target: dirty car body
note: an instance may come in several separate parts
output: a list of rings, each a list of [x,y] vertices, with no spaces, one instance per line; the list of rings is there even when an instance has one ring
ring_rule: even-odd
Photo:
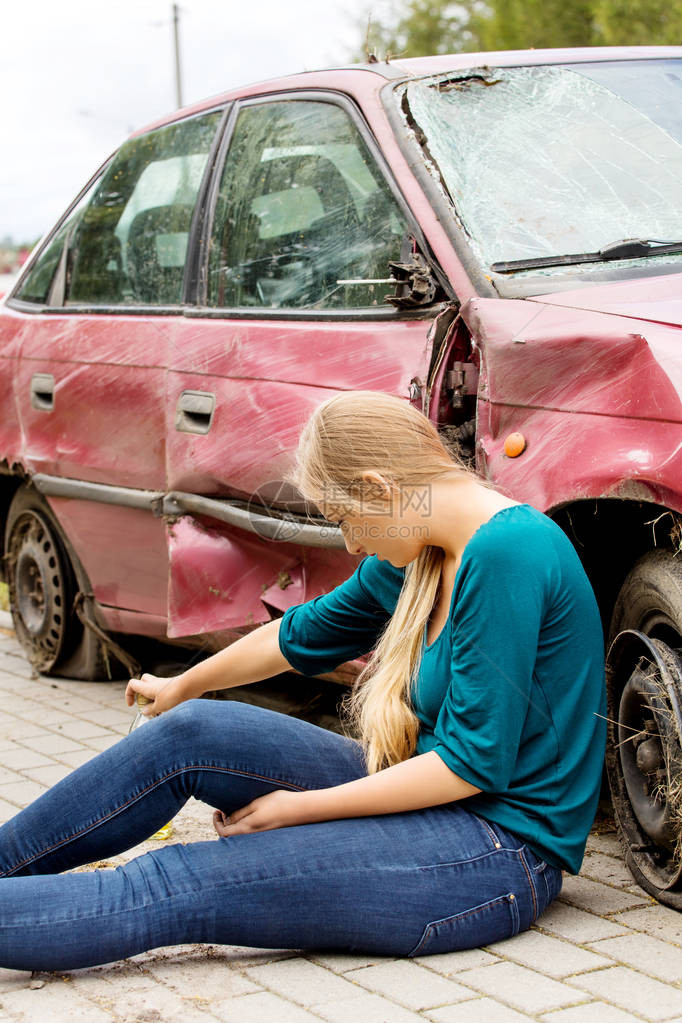
[[[609,648],[609,776],[625,855],[639,883],[671,906],[682,906],[680,769],[682,608],[682,453],[680,391],[682,383],[682,47],[460,54],[312,73],[242,89],[174,114],[131,137],[100,169],[34,254],[0,309],[1,483],[6,572],[18,634],[38,669],[79,677],[105,676],[111,654],[125,661],[125,636],[145,636],[214,649],[340,583],[355,567],[338,531],[282,482],[304,422],[325,397],[342,390],[381,389],[414,403],[496,486],[554,516],[574,543],[599,597]],[[327,676],[348,683],[360,667],[353,661]],[[506,454],[505,440],[522,433],[521,454]]]

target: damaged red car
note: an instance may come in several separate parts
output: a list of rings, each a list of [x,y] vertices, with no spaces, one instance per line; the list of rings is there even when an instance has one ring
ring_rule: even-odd
[[[78,678],[106,677],[108,658],[125,658],[126,637],[142,636],[212,649],[342,582],[356,567],[338,531],[283,484],[302,425],[322,399],[339,390],[382,389],[417,405],[495,485],[553,516],[574,543],[598,596],[608,643],[609,777],[625,855],[638,883],[665,903],[682,909],[682,92],[682,48],[560,50],[439,56],[310,73],[242,89],[181,111],[133,135],[103,166],[36,250],[0,309],[0,508],[4,537],[4,567],[17,634],[38,670]],[[325,677],[350,682],[361,665],[353,661]]]

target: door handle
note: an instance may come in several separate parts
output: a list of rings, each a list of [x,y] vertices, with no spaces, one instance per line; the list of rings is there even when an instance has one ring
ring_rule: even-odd
[[[190,390],[185,390],[180,395],[176,408],[175,429],[179,431],[200,434],[207,434],[211,427],[216,402],[214,393]]]
[[[38,373],[32,374],[30,385],[30,392],[31,406],[35,409],[42,411],[52,411],[54,408],[54,378],[53,374]]]

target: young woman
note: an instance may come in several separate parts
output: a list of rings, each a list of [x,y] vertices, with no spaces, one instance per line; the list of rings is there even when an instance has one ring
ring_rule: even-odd
[[[598,798],[604,748],[603,649],[599,616],[592,592],[569,540],[548,517],[493,490],[455,460],[428,419],[404,401],[372,390],[340,394],[320,404],[303,430],[291,479],[328,519],[340,523],[348,551],[365,556],[349,579],[329,593],[297,606],[172,680],[145,675],[130,681],[125,698],[132,707],[135,691],[150,697],[153,721],[77,769],[0,829],[0,966],[24,969],[71,969],[115,960],[156,947],[195,941],[284,948],[330,948],[396,956],[418,956],[489,944],[528,928],[560,891],[562,869],[578,873]],[[293,718],[249,705],[194,699],[207,691],[255,682],[291,668],[314,675],[373,650],[347,708],[356,737],[342,736]],[[66,874],[67,869],[118,853],[146,839],[175,814],[191,795],[213,807],[217,840],[164,846],[113,870]]]

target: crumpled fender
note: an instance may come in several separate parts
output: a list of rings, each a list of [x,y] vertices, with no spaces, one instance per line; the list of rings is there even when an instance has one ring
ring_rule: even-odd
[[[329,591],[349,576],[349,555],[343,551],[301,547],[291,543],[277,543],[234,528],[210,529],[188,515],[167,524],[168,548],[170,565],[168,591],[168,636],[174,639],[266,623],[290,606],[301,603],[320,593]]]
[[[490,480],[517,498],[544,510],[578,499],[601,496],[617,496],[656,501],[678,510],[682,504],[679,481],[682,473],[682,334],[678,328],[617,315],[519,301],[476,299],[461,309],[480,360],[477,418],[477,466]],[[514,431],[523,433],[527,446],[519,457],[508,457],[503,450],[506,437]]]

